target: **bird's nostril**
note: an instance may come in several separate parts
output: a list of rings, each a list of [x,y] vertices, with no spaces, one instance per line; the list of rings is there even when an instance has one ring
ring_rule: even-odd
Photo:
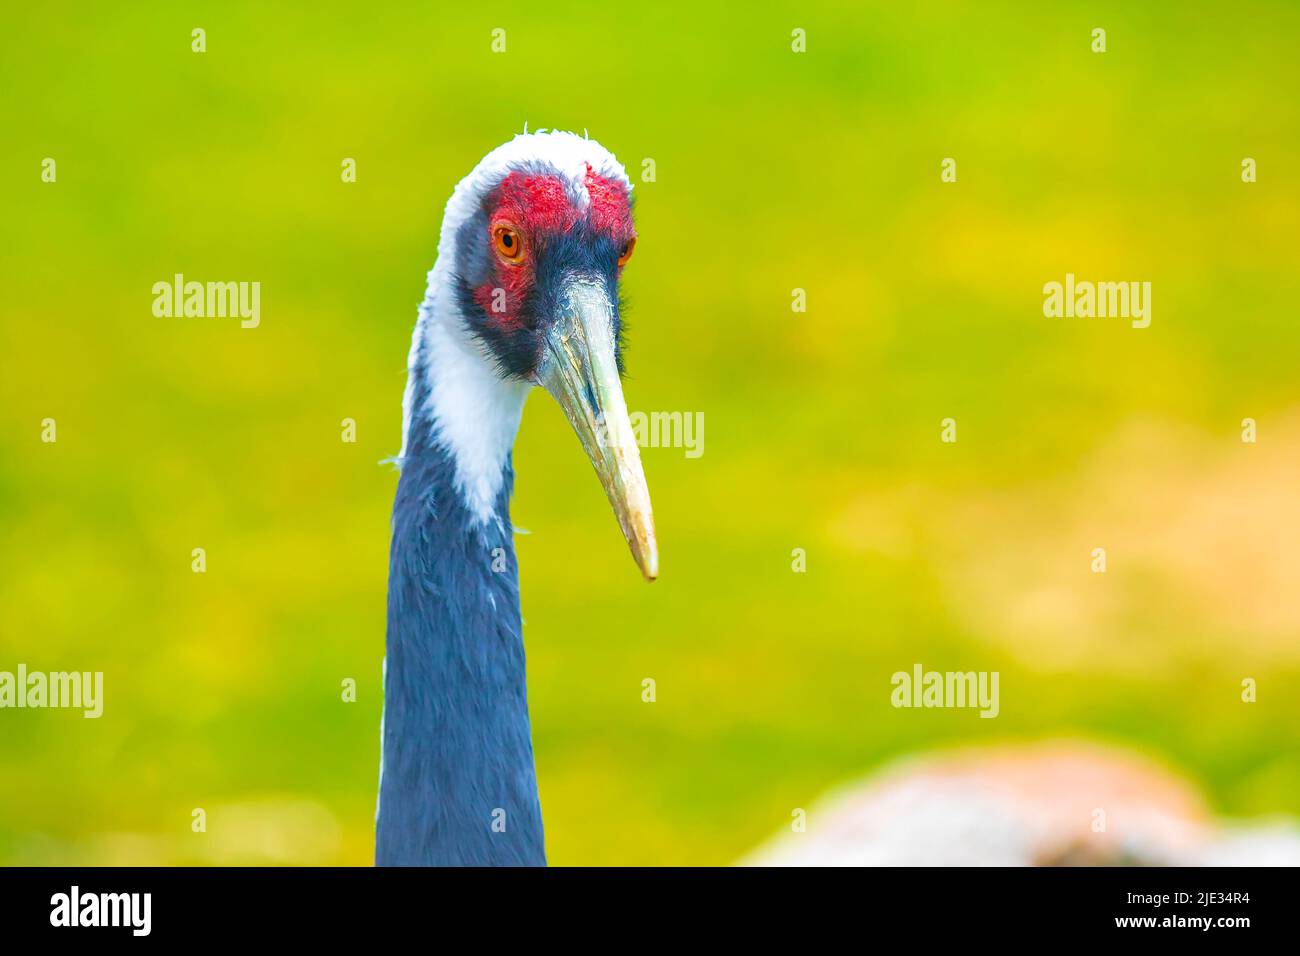
[[[591,383],[587,382],[584,388],[584,397],[594,415],[599,415],[600,410],[594,390]]]

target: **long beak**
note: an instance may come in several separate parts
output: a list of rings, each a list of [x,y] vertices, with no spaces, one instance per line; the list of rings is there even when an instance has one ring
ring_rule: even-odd
[[[652,508],[636,442],[627,411],[616,364],[612,306],[603,285],[581,278],[569,279],[560,295],[559,310],[547,336],[545,353],[538,372],[539,382],[558,402],[578,436],[597,473],[635,559],[647,581],[653,581],[658,575],[658,558]]]

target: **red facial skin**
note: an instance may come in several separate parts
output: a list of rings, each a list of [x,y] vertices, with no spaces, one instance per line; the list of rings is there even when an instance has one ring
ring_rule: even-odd
[[[591,198],[589,216],[594,229],[628,240],[635,239],[635,234],[632,221],[627,187],[621,182],[600,177],[588,163],[585,184]]]
[[[474,290],[474,299],[494,320],[506,325],[517,325],[520,321],[519,311],[534,282],[535,266],[532,255],[536,238],[551,233],[568,233],[584,216],[571,202],[563,181],[557,177],[512,172],[503,181],[498,191],[497,203],[490,216],[488,241],[492,243],[493,275]],[[627,187],[621,182],[598,176],[588,163],[584,182],[591,198],[585,217],[593,230],[611,237],[621,244],[635,240]],[[508,262],[496,250],[492,232],[500,226],[509,226],[520,236],[523,258],[517,263]],[[505,292],[505,311],[493,311],[495,289]]]

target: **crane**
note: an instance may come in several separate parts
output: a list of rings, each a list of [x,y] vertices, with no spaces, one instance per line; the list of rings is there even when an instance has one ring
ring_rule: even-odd
[[[638,566],[648,582],[658,575],[658,555],[650,497],[620,384],[623,365],[618,283],[636,245],[629,178],[616,157],[592,139],[566,132],[542,130],[517,136],[488,153],[456,187],[444,212],[437,253],[412,338],[403,406],[403,443],[392,519],[376,855],[378,865],[545,865],[546,859],[528,707],[517,568],[509,506],[513,480],[511,453],[527,395],[539,385],[558,402],[594,467]]]

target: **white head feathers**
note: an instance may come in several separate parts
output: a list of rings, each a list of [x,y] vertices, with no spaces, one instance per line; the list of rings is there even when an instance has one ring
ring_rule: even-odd
[[[438,258],[428,277],[426,296],[420,308],[408,360],[408,379],[403,402],[403,446],[398,460],[406,456],[411,428],[432,427],[436,440],[449,452],[456,464],[455,484],[470,511],[483,524],[494,518],[506,458],[512,448],[530,383],[502,379],[491,360],[466,331],[453,288],[457,230],[477,212],[485,196],[514,168],[544,164],[563,178],[576,205],[582,210],[591,202],[585,181],[589,170],[633,188],[621,163],[598,142],[564,131],[522,133],[488,153],[457,186],[446,207],[440,234]],[[430,392],[427,408],[412,408],[416,376],[426,374]],[[417,368],[422,344],[427,361],[424,369]]]

